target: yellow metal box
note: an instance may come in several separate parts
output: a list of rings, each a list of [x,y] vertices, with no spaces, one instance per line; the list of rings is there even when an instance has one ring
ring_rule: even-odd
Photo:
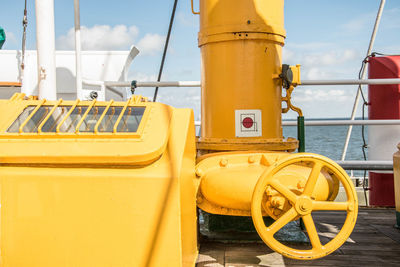
[[[192,110],[186,109],[177,109],[158,103],[147,102],[136,96],[126,103],[116,102],[23,100],[24,95],[16,95],[9,101],[0,101],[0,169],[1,202],[0,237],[1,266],[39,266],[194,266],[197,255],[196,199],[197,179],[194,173],[196,152],[194,127]]]

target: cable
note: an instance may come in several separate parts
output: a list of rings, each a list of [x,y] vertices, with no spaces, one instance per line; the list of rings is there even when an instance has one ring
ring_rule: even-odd
[[[178,0],[175,0],[170,20],[168,32],[165,43],[164,48],[163,54],[160,67],[158,76],[157,81],[159,82],[161,79],[162,74],[164,66],[166,55],[169,43],[171,33],[175,15]],[[155,90],[153,98],[153,102],[156,102],[159,87],[156,87]]]
[[[364,160],[367,160],[366,150],[368,147],[365,136],[365,125],[362,125],[361,128],[363,144],[362,147],[362,151]],[[362,120],[365,120],[365,109],[368,105],[368,103],[365,96],[361,85],[359,85],[358,90],[360,90],[363,101],[362,114]],[[364,195],[366,206],[368,206],[368,202],[367,193],[368,187],[366,184],[366,178],[367,172],[368,171],[364,170],[363,179],[363,183],[362,183]],[[371,53],[373,54],[366,56],[362,62],[362,64],[359,73],[359,79],[363,78],[362,77],[362,73],[365,68],[369,58],[376,55],[378,53]]]
[[[24,66],[25,68],[24,62],[25,56],[26,38],[26,31],[28,23],[27,16],[27,0],[25,0],[24,13],[22,24],[23,26],[23,30],[22,47],[22,51],[21,68],[22,72],[24,71]],[[23,78],[23,74],[22,73],[22,78]]]
[[[389,56],[386,54],[375,52],[374,52],[369,55],[365,57],[362,63],[359,73],[359,79],[363,78],[362,77],[362,73],[365,68],[369,58],[371,57],[375,57],[376,55],[385,56]],[[362,151],[364,160],[367,160],[366,150],[368,146],[365,135],[365,125],[361,125],[362,142],[363,140]],[[363,101],[362,114],[362,120],[365,120],[365,110],[366,108],[369,104],[362,89],[362,85],[359,85],[358,89],[360,90]],[[369,189],[366,183],[367,170],[364,170],[363,179],[363,187],[364,195],[366,206],[368,206],[368,202],[366,190],[367,192]]]

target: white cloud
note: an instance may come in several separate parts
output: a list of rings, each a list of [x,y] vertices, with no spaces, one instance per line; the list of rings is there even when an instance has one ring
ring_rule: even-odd
[[[282,54],[282,59],[284,64],[286,64],[291,61],[295,58],[295,52],[294,52],[286,47],[283,47]]]
[[[344,24],[340,26],[345,30],[352,33],[364,30],[366,27],[370,27],[372,26],[374,22],[376,17],[376,13],[372,13],[367,13],[360,15]]]
[[[14,33],[13,32],[5,31],[6,39],[5,45],[7,45],[7,43],[10,43],[14,45],[18,44],[18,42],[16,38]]]
[[[193,16],[190,12],[190,14],[186,12],[178,12],[177,15],[177,21],[182,25],[186,27],[194,27],[198,26],[196,25],[198,20],[197,21],[197,16]]]
[[[141,54],[146,55],[153,55],[157,52],[161,51],[163,47],[166,38],[158,34],[146,34],[137,44],[138,49],[141,51]]]
[[[382,21],[383,26],[389,29],[396,29],[400,28],[400,8],[391,8],[393,9],[389,9],[383,14]]]
[[[295,89],[292,95],[292,104],[299,107],[303,110],[304,116],[309,118],[336,117],[346,117],[350,116],[357,88],[353,86],[333,86],[315,87],[309,86],[311,87],[299,87]],[[285,114],[284,118],[295,118],[296,114],[294,112],[290,112]],[[359,112],[361,106],[359,104]]]
[[[356,59],[357,55],[357,51],[349,49],[344,49],[346,50],[336,50],[323,53],[318,53],[308,54],[304,56],[304,65],[311,66],[329,66],[341,64],[345,63],[352,60]]]
[[[352,97],[349,93],[349,92],[343,89],[308,89],[301,88],[297,89],[297,94],[293,96],[294,100],[294,101],[303,103],[305,102],[324,101],[341,102],[345,102],[351,99],[352,99]]]
[[[318,67],[311,67],[307,68],[304,68],[303,71],[302,79],[316,80],[327,79],[332,78],[332,75],[328,72]]]
[[[332,48],[334,45],[333,43],[325,42],[308,42],[306,43],[289,43],[288,46],[293,49],[300,49],[304,51],[311,51],[320,50],[328,48]]]
[[[128,27],[124,25],[117,25],[113,27],[106,25],[96,25],[90,28],[83,26],[81,28],[81,42],[83,50],[119,50],[128,49],[133,43],[139,32],[138,28],[136,26],[132,26]],[[56,45],[57,49],[64,50],[71,50],[75,48],[75,37],[74,28],[71,28],[66,35],[59,36],[56,41]]]
[[[135,80],[143,82],[152,81],[156,81],[157,79],[156,75],[154,74],[148,74],[141,72],[132,72],[134,73],[130,74],[128,80]]]
[[[164,37],[157,34],[147,33],[142,39],[138,40],[139,30],[136,26],[117,25],[113,27],[108,25],[96,25],[92,27],[81,26],[81,42],[83,50],[104,50],[108,51],[113,50],[128,50],[133,45],[137,45],[142,55],[152,55],[162,49],[163,41]],[[71,50],[75,49],[75,35],[74,28],[71,28],[66,35],[63,35],[57,38],[56,43],[57,50]]]
[[[201,92],[199,88],[165,88],[159,91],[157,100],[161,102],[166,104],[171,105],[177,108],[190,108],[194,110],[195,118],[196,120],[200,118],[201,100]]]

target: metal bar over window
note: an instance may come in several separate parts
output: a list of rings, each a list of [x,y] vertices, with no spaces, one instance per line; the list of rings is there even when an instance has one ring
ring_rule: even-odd
[[[25,127],[28,122],[35,114],[45,102],[46,101],[44,98],[43,100],[39,102],[39,103],[36,107],[23,123],[21,125],[19,128],[19,133],[23,133],[23,128]]]
[[[127,108],[130,103],[130,101],[127,101],[122,110],[117,120],[114,125],[113,129],[113,133],[116,133],[117,132],[117,128],[119,123],[123,116]]]
[[[86,111],[83,115],[81,119],[77,125],[75,129],[75,133],[79,133],[79,129],[85,119],[92,108],[95,104],[96,103],[96,99],[94,99],[92,103],[91,103]]]
[[[103,113],[96,124],[94,128],[94,133],[98,134],[96,133],[98,133],[98,128],[108,111],[111,105],[113,104],[114,100],[111,100],[109,104],[106,107]]]
[[[61,104],[62,100],[61,98],[57,103],[52,109],[41,123],[38,128],[38,133],[42,133],[42,128],[47,121],[52,115],[54,112],[58,107]]]
[[[70,110],[62,120],[57,126],[56,131],[58,134],[60,131],[61,125],[65,122],[74,110],[79,103],[80,101],[78,98],[73,105]]]

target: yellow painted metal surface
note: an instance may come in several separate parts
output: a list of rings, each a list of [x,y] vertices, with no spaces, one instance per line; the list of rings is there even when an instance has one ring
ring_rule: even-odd
[[[233,139],[240,139],[241,142],[246,143],[245,139],[259,139],[282,142],[281,115],[281,81],[278,77],[281,72],[281,49],[284,43],[285,33],[283,22],[283,0],[237,0],[234,4],[229,0],[200,0],[200,22],[199,43],[202,59],[202,128],[201,137],[199,141],[205,143],[216,138]],[[262,122],[262,135],[258,137],[237,138],[235,134],[235,110],[261,110]]]
[[[165,149],[169,136],[169,129],[173,111],[171,107],[150,102],[136,102],[132,99],[127,102],[116,102],[111,105],[122,110],[114,123],[109,121],[109,128],[116,128],[125,122],[120,120],[128,107],[136,107],[145,108],[141,123],[136,132],[116,132],[115,130],[107,132],[95,132],[93,122],[91,127],[92,131],[87,131],[82,125],[88,115],[89,109],[82,113],[82,118],[76,120],[76,126],[72,127],[67,131],[61,132],[59,128],[65,121],[66,115],[58,126],[54,125],[55,130],[44,132],[39,129],[50,118],[45,116],[41,122],[32,128],[37,128],[37,132],[31,132],[30,128],[25,126],[41,106],[48,108],[48,116],[52,115],[53,109],[59,106],[66,106],[71,107],[70,112],[86,107],[106,111],[97,113],[96,117],[90,119],[98,123],[103,122],[107,123],[107,119],[101,118],[102,113],[106,114],[110,103],[106,102],[84,101],[72,102],[68,101],[25,100],[21,99],[10,102],[6,102],[2,107],[4,115],[0,121],[0,155],[2,163],[26,163],[47,164],[56,163],[75,164],[130,165],[147,164],[158,159]],[[27,107],[34,107],[33,111],[19,127],[12,125],[16,117]],[[113,137],[113,142],[109,142],[108,137]],[[75,142],[77,137],[81,138],[79,143]],[[56,143],[58,149],[53,149]],[[57,118],[57,113],[52,116]],[[79,128],[84,129],[80,133]],[[18,129],[15,132],[12,128]],[[23,131],[24,127],[27,131]]]
[[[136,109],[144,107],[144,112],[136,131],[125,132],[118,126],[119,132],[113,133],[111,125],[108,133],[96,134],[93,129],[104,113],[94,119],[93,112],[89,112],[90,120],[83,119],[82,125],[94,132],[42,132],[16,133],[7,131],[23,110],[30,105],[37,106],[44,103],[40,101],[21,100],[21,96],[12,101],[0,101],[0,110],[5,116],[0,116],[0,184],[1,188],[0,253],[1,266],[35,267],[58,266],[194,266],[197,255],[196,193],[199,182],[194,173],[196,152],[193,113],[188,109],[175,109],[159,103],[149,103],[133,100],[127,103],[96,102],[92,107],[124,107]],[[63,102],[53,101],[46,104],[73,106],[77,102],[67,101]],[[28,122],[24,131],[35,128],[33,123]],[[136,123],[127,120],[128,128]],[[139,153],[145,155],[145,160],[138,158]],[[54,113],[49,117],[55,119],[58,114]],[[128,116],[124,113],[121,123]],[[94,104],[85,102],[81,105]],[[98,129],[103,130],[104,124]]]
[[[323,156],[309,153],[298,153],[282,159],[274,163],[272,168],[265,171],[257,182],[252,198],[251,209],[252,216],[255,227],[260,236],[269,247],[287,257],[303,260],[317,259],[325,256],[331,253],[337,249],[347,240],[355,226],[358,212],[358,199],[353,185],[346,172],[338,165],[333,161]],[[335,237],[326,244],[321,243],[311,212],[325,210],[344,211],[347,215],[344,223],[342,227]],[[302,250],[280,242],[274,236],[275,233],[289,222],[301,218],[302,218],[310,240],[312,248],[308,250]],[[315,194],[323,189],[320,183],[321,175],[324,172],[338,180],[343,187],[347,196],[347,200],[343,202],[333,202],[334,197],[330,196],[324,199],[317,198]],[[285,208],[283,213],[278,216],[273,224],[267,227],[264,222],[263,218],[263,211],[268,211],[265,207],[265,194],[270,195],[271,190],[277,192],[285,201],[289,203]],[[310,166],[311,170],[303,186],[298,190],[294,190],[287,186],[285,180],[287,177],[279,175],[290,167],[305,164]],[[269,197],[267,196],[266,205],[268,205]],[[272,199],[271,204],[275,206]]]
[[[301,153],[293,154],[280,152],[262,153],[218,153],[206,155],[196,166],[196,175],[201,178],[201,183],[197,198],[197,205],[206,212],[223,215],[252,216],[255,227],[263,241],[274,250],[288,257],[303,260],[316,259],[328,255],[340,247],[350,235],[356,223],[358,207],[357,196],[352,182],[345,171],[333,161],[323,156],[309,153]],[[326,244],[322,244],[319,238],[311,215],[311,211],[322,211],[324,210],[333,210],[346,212],[347,216],[342,227],[336,236]],[[300,218],[304,221],[307,232],[311,242],[312,248],[308,250],[303,250],[283,244],[274,238],[274,234],[289,222]],[[344,188],[347,198],[345,202],[334,202],[341,184]],[[267,227],[262,216],[269,216],[276,220],[273,224]]]
[[[202,119],[201,135],[197,141],[200,157],[196,166],[196,175],[202,179],[196,201],[199,208],[207,212],[221,215],[252,216],[255,227],[266,244],[276,251],[288,257],[299,259],[315,259],[327,255],[342,245],[350,234],[356,222],[358,203],[354,188],[349,177],[344,170],[329,159],[316,154],[289,154],[284,151],[293,152],[299,144],[291,139],[282,139],[281,114],[293,110],[302,116],[302,110],[291,103],[291,95],[295,86],[301,84],[300,65],[292,66],[282,66],[282,48],[284,44],[285,34],[283,19],[283,0],[224,0],[200,0],[200,22],[199,43],[202,61]],[[312,210],[346,210],[347,216],[343,228],[333,240],[323,246],[320,242],[311,215]],[[313,249],[305,251],[286,246],[277,241],[272,235],[289,222],[303,217]],[[338,193],[340,183],[346,189],[347,201],[343,203],[333,202]],[[265,226],[262,216],[269,216],[277,221],[269,227]],[[282,97],[282,85],[286,90],[286,95]],[[192,12],[198,14],[194,9],[192,0]],[[282,101],[287,103],[282,109]]]
[[[273,168],[275,163],[291,156],[291,153],[277,152],[253,153],[220,153],[208,154],[196,167],[196,171],[197,175],[201,176],[201,183],[198,194],[197,201],[198,206],[203,210],[210,213],[225,215],[246,216],[251,216],[251,202],[255,186],[262,175],[267,169]],[[279,172],[276,176],[286,188],[300,194],[304,186],[311,171],[311,166],[304,164],[302,165],[292,165]],[[329,175],[326,171],[322,171],[319,175],[317,182],[317,189],[312,196],[317,200],[335,200],[339,188],[338,179],[334,176]],[[279,194],[271,193],[265,207],[264,214],[276,219],[285,209],[289,203],[280,197]],[[281,202],[280,205],[269,206],[271,202]]]
[[[200,0],[200,12],[196,12],[192,2],[192,12],[200,15],[199,45],[202,59],[202,119],[201,136],[197,143],[200,157],[196,160],[196,144],[192,111],[151,102],[137,95],[127,102],[73,101],[38,101],[21,94],[14,95],[10,101],[0,101],[0,184],[1,188],[0,247],[0,266],[194,266],[197,253],[197,228],[196,205],[207,212],[224,215],[252,216],[255,227],[266,244],[283,255],[297,259],[314,259],[329,254],[343,244],[350,234],[356,221],[358,204],[353,185],[344,170],[325,157],[312,154],[291,154],[298,146],[297,140],[283,138],[281,122],[282,100],[291,108],[298,111],[289,101],[293,87],[288,87],[286,98],[282,98],[282,49],[285,37],[283,21],[283,0]],[[310,213],[315,210],[339,210],[347,212],[346,220],[338,235],[324,246],[320,242]],[[286,246],[275,239],[273,234],[289,222],[303,217],[313,248],[306,251]],[[238,127],[252,128],[242,121],[238,124],[237,116],[248,111],[254,115],[253,125],[257,128],[257,135],[238,134]],[[339,190],[339,184],[343,184],[347,197],[347,202],[333,202]],[[300,83],[300,67],[291,67],[293,75],[293,86]],[[265,226],[262,216],[269,216],[277,220],[270,226]],[[218,154],[214,151],[232,151]]]
[[[393,159],[394,177],[394,181],[395,199],[396,211],[397,227],[399,227],[400,229],[400,143],[397,147],[399,150],[394,154]]]
[[[299,144],[298,140],[290,137],[284,140],[280,139],[241,139],[235,139],[213,138],[204,138],[202,137],[197,139],[197,148],[202,152],[207,153],[210,151],[214,152],[217,151],[251,151],[255,150],[268,151],[287,151],[292,152],[296,150]]]

